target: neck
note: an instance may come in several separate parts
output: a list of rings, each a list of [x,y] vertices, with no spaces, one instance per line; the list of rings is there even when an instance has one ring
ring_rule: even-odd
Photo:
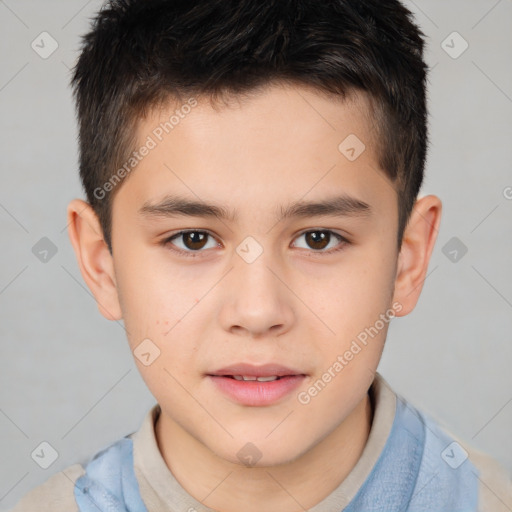
[[[373,415],[372,405],[369,395],[365,394],[364,398],[344,421],[310,450],[289,463],[268,467],[243,467],[220,458],[169,418],[160,414],[155,426],[155,433],[161,454],[173,475],[188,493],[208,507],[221,512],[237,512],[242,508],[248,512],[270,511],[291,512],[300,509],[309,509],[324,499],[344,481],[359,459],[369,436]]]

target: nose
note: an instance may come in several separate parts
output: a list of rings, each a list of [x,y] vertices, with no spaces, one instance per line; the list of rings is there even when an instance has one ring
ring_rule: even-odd
[[[279,273],[278,267],[272,262],[264,251],[255,261],[249,263],[234,253],[233,259],[234,267],[226,277],[225,292],[219,318],[224,330],[230,333],[250,337],[275,337],[283,334],[289,330],[293,324],[295,317],[292,301],[293,295],[283,283],[283,277],[278,277]]]

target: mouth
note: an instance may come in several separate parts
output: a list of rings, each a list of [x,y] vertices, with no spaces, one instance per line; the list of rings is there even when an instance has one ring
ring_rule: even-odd
[[[287,396],[303,382],[307,375],[299,370],[275,364],[269,364],[261,366],[257,366],[241,363],[220,369],[206,375],[218,391],[231,400],[239,404],[249,406],[262,406],[274,404],[282,400]]]

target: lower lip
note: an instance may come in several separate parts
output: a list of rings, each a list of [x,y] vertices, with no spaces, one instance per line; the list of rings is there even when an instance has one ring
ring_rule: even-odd
[[[263,382],[259,381],[240,381],[230,377],[216,376],[208,375],[209,379],[215,384],[219,390],[235,401],[243,405],[252,406],[263,406],[275,403],[290,393],[302,383],[305,377],[304,375],[300,375],[288,376],[272,381]]]

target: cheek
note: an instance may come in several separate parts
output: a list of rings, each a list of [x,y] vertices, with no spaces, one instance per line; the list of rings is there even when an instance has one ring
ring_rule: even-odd
[[[195,331],[197,323],[193,320],[193,311],[188,300],[173,287],[165,287],[160,283],[150,283],[146,287],[146,293],[137,297],[132,294],[126,310],[125,323],[127,335],[134,359],[140,373],[148,388],[159,403],[169,403],[174,407],[187,408],[187,393],[182,393],[181,383],[192,382],[197,379],[198,355],[198,340],[202,338]],[[130,294],[130,289],[125,289],[126,293]]]
[[[338,339],[347,339],[378,320],[389,308],[393,290],[394,266],[390,260],[377,257],[371,252],[366,256],[362,252],[358,255],[354,252],[353,256],[340,264],[327,279],[317,280],[307,280],[307,289],[308,304],[312,309],[336,335]]]
[[[151,261],[146,257],[141,264],[133,257],[123,261],[119,271],[118,287],[122,305],[124,322],[130,347],[139,370],[149,389],[157,398],[161,390],[169,390],[177,385],[172,376],[176,377],[180,382],[187,378],[187,372],[198,365],[199,344],[204,338],[201,334],[201,318],[208,315],[208,304],[200,300],[206,288],[202,280],[185,275],[174,267],[170,268],[165,262]],[[149,352],[151,356],[141,356]],[[148,359],[153,361],[147,365]]]
[[[357,405],[372,382],[381,357],[388,328],[396,313],[392,310],[393,266],[389,260],[360,256],[359,263],[355,262],[346,273],[341,272],[329,285],[327,291],[315,287],[310,297],[318,307],[319,315],[335,334],[328,332],[318,340],[316,349],[322,353],[321,361],[314,376],[301,396],[302,402],[309,411],[339,411],[331,419],[332,426],[343,420],[345,414]]]
[[[158,345],[160,340],[165,341],[172,336],[172,331],[191,306],[193,291],[187,291],[186,287],[181,286],[179,280],[170,278],[169,272],[147,260],[139,261],[133,256],[125,259],[117,265],[116,273],[118,292],[128,338],[132,347],[145,338],[153,339]]]

